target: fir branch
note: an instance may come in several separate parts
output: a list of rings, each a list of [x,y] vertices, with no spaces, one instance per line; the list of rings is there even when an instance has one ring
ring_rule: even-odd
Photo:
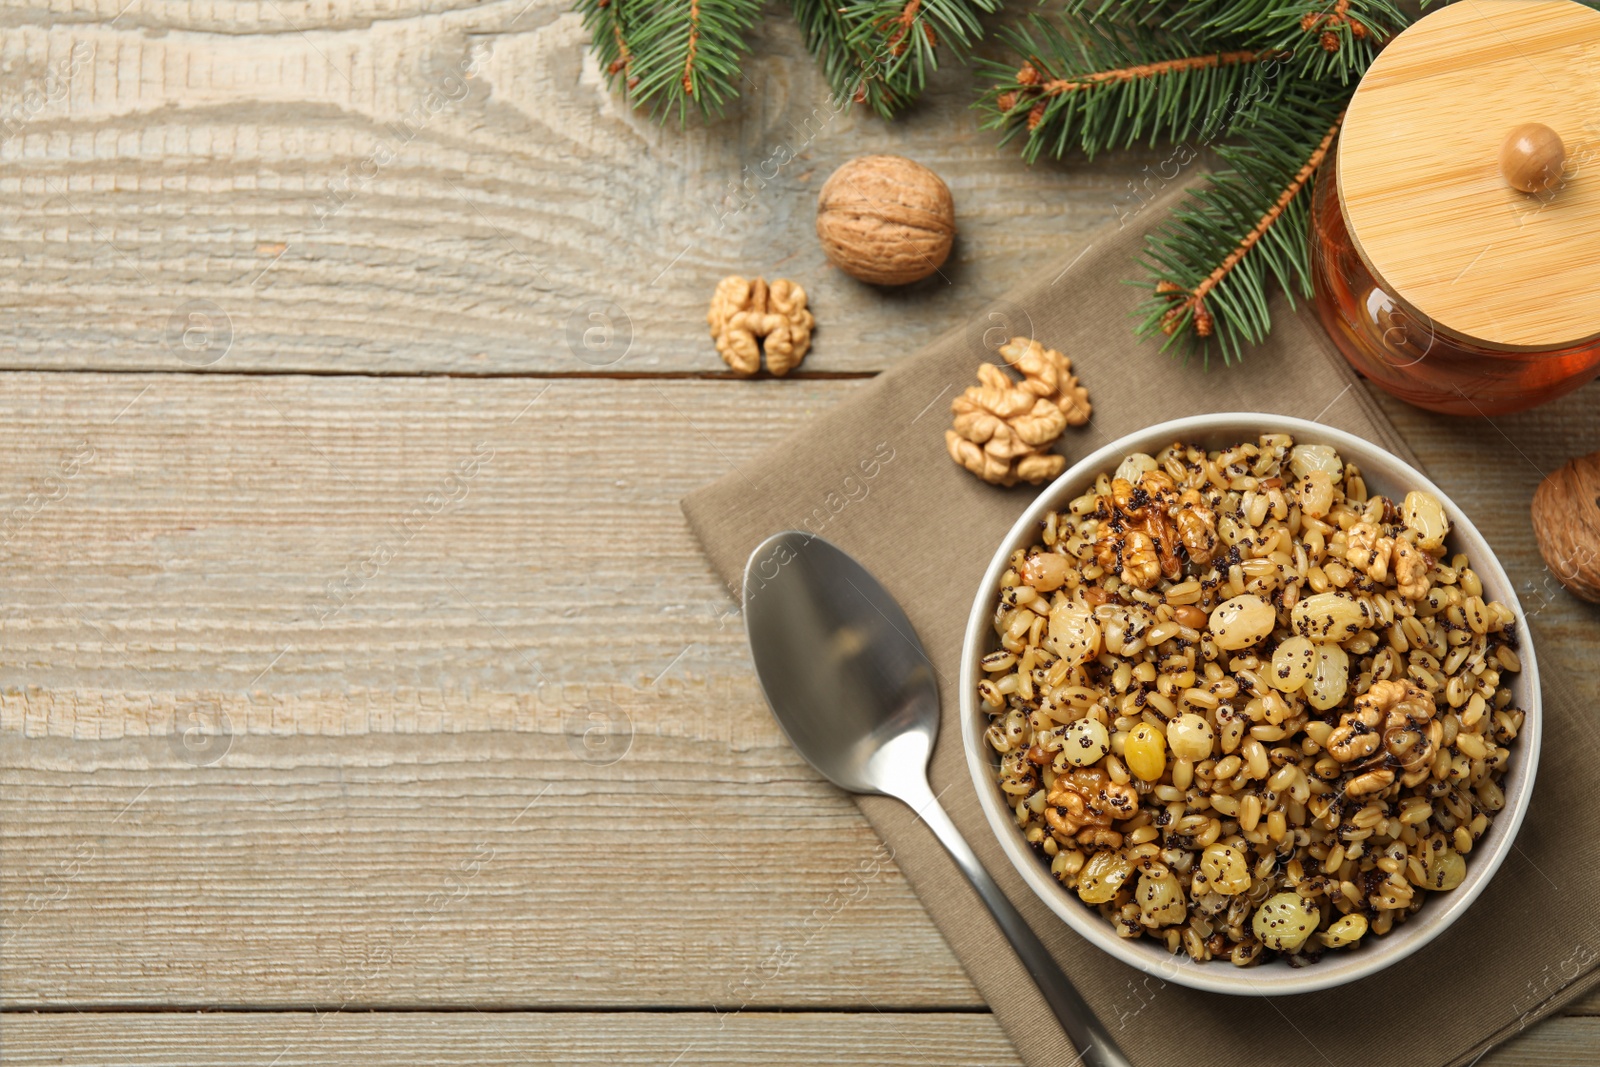
[[[1336,80],[1343,85],[1359,78],[1372,61],[1381,46],[1410,23],[1410,18],[1389,0],[1253,0],[1239,5],[1239,9],[1259,5],[1262,9],[1238,27],[1267,46],[1294,51],[1303,63],[1302,76],[1318,80]]]
[[[1287,53],[1268,49],[1240,48],[1227,41],[1133,25],[1070,20],[1066,29],[1036,15],[1031,24],[1005,35],[1008,43],[1022,58],[1020,68],[994,62],[985,64],[986,72],[998,81],[977,104],[990,113],[984,127],[1005,130],[1002,143],[1024,135],[1023,157],[1032,163],[1044,152],[1059,159],[1074,146],[1090,157],[1107,148],[1124,147],[1142,139],[1212,140],[1224,133],[1237,115],[1281,94],[1283,81],[1277,75]]]
[[[638,79],[631,75],[630,69],[632,56],[623,37],[620,22],[614,20],[610,27],[612,31],[611,36],[615,43],[616,57],[608,66],[608,74],[622,73],[627,79],[627,88],[631,89]]]
[[[1055,79],[1038,86],[1043,95],[1056,95],[1068,92],[1087,91],[1106,84],[1154,78],[1221,66],[1230,66],[1257,62],[1266,57],[1260,52],[1247,50],[1181,57],[1111,70],[1097,71],[1084,75]]]
[[[693,77],[696,55],[698,48],[700,19],[699,0],[689,0],[690,9],[687,22],[688,26],[688,34],[682,82],[685,94],[692,94],[695,87]]]
[[[885,79],[886,63],[854,40],[855,24],[849,5],[838,0],[791,0],[793,12],[803,31],[807,49],[819,60],[825,78],[839,104],[849,101],[865,104],[881,116],[890,117],[900,110],[910,101]]]
[[[741,61],[748,48],[744,36],[760,16],[761,0],[576,0],[591,35],[592,46],[614,89],[620,81],[634,105],[648,107],[662,118],[675,111],[683,121],[692,106],[705,115],[716,115],[736,95]]]
[[[738,95],[741,63],[748,51],[745,35],[761,15],[761,0],[574,0],[591,37],[591,46],[613,88],[623,87],[634,105],[650,107],[659,118],[676,111],[683,120],[692,106],[709,117]],[[944,52],[963,62],[970,47],[984,35],[978,15],[997,10],[1002,0],[790,0],[811,52],[817,56],[838,98],[867,104],[883,117],[892,117],[919,95]]]
[[[923,91],[928,75],[938,67],[940,47],[946,48],[957,62],[964,62],[971,46],[984,35],[978,14],[998,11],[1001,0],[846,0],[845,7],[853,21],[851,43],[882,68],[882,79],[903,97],[914,97]]]
[[[1175,0],[1066,0],[1065,12],[1082,18],[1231,38],[1250,48],[1294,53],[1302,63],[1301,74],[1314,79],[1332,78],[1344,83],[1364,72],[1382,43],[1408,25],[1411,20],[1392,0],[1231,0],[1183,3]]]
[[[1059,13],[1066,16],[1094,21],[1115,21],[1125,24],[1169,25],[1183,15],[1183,0],[1064,0],[1059,9]]]
[[[866,104],[886,119],[895,116],[924,90],[928,75],[938,67],[941,47],[961,62],[983,31],[977,15],[999,9],[1000,0],[792,0],[793,9],[805,32],[807,48],[817,55],[836,97]]]
[[[591,48],[614,89],[619,77],[625,89],[631,89],[637,81],[630,71],[632,55],[626,43],[623,33],[622,0],[579,0],[577,8],[591,37]]]
[[[1283,288],[1291,300],[1310,296],[1309,229],[1309,184],[1341,125],[1348,92],[1318,93],[1318,86],[1301,86],[1284,97],[1278,106],[1259,109],[1240,132],[1243,141],[1216,149],[1225,167],[1212,174],[1206,187],[1194,192],[1146,242],[1145,261],[1155,282],[1155,293],[1143,305],[1139,335],[1166,334],[1165,351],[1180,343],[1208,358],[1213,342],[1228,364],[1240,359],[1243,343],[1259,343],[1272,327],[1268,301],[1272,282]]]

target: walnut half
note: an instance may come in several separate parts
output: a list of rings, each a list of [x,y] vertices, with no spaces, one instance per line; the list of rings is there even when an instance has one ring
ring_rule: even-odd
[[[764,279],[729,276],[719,282],[706,316],[718,352],[735,373],[748,376],[758,373],[764,349],[769,372],[777,376],[785,375],[800,363],[808,349],[815,319],[807,307],[806,293],[800,286],[786,279],[778,279],[769,286]]]
[[[1061,473],[1066,459],[1048,451],[1067,426],[1087,423],[1091,411],[1086,391],[1071,372],[1071,361],[1058,351],[1047,349],[1034,339],[1015,337],[998,350],[1009,365],[1024,377],[1018,382],[993,363],[978,367],[979,383],[952,400],[953,428],[945,433],[948,451],[954,461],[991,484],[1010,486],[1022,481],[1038,484]]]
[[[1138,810],[1138,795],[1129,785],[1113,783],[1106,772],[1098,768],[1081,768],[1057,777],[1047,797],[1046,821],[1060,842],[1115,848],[1122,844],[1122,834],[1111,829],[1114,820],[1131,818]]]
[[[1342,715],[1339,725],[1330,733],[1326,750],[1337,762],[1357,765],[1345,789],[1352,796],[1376,792],[1388,787],[1399,777],[1403,785],[1412,787],[1428,777],[1444,731],[1435,717],[1436,707],[1431,694],[1408,680],[1379,680],[1364,694],[1356,698],[1353,707]]]
[[[1152,589],[1163,575],[1174,580],[1182,573],[1182,562],[1176,552],[1181,540],[1177,525],[1169,513],[1179,506],[1172,479],[1162,471],[1145,471],[1136,485],[1122,478],[1112,480],[1110,496],[1100,496],[1098,503],[1103,517],[1095,542],[1096,561],[1104,568],[1118,573],[1123,582],[1141,589]],[[1190,504],[1191,517],[1196,514]]]

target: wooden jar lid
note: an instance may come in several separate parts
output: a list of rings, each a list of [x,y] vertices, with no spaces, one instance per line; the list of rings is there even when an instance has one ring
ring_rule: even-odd
[[[1487,347],[1513,351],[1556,350],[1600,337],[1600,13],[1571,0],[1469,0],[1434,11],[1397,36],[1372,63],[1349,104],[1338,147],[1337,182],[1346,222],[1359,253],[1382,287],[1450,333]],[[1533,122],[1558,133],[1566,151],[1563,175],[1548,192],[1526,193],[1512,187],[1501,167],[1501,151],[1512,131]]]

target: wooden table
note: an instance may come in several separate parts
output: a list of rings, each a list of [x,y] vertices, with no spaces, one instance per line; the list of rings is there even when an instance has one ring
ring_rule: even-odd
[[[1155,152],[1027,168],[976,128],[967,73],[943,71],[925,105],[892,127],[856,112],[837,115],[786,17],[757,31],[746,96],[721,123],[661,128],[619,106],[586,56],[580,22],[558,0],[197,3],[17,0],[3,14],[0,265],[0,444],[5,454],[0,683],[0,1045],[6,1063],[707,1063],[1016,1064],[1015,1053],[853,805],[804,767],[768,719],[730,600],[691,540],[676,504],[1056,257],[1060,239],[1131,208]],[[1600,635],[1597,613],[1561,592],[1535,555],[1526,509],[1541,472],[1600,444],[1593,388],[1536,412],[1491,423],[1442,419],[1385,403],[1432,472],[1476,517],[1539,613],[1541,656],[1575,671]],[[962,237],[943,278],[897,293],[870,292],[827,267],[811,234],[814,190],[842,159],[887,149],[930,163],[954,188]],[[803,372],[784,382],[726,377],[701,324],[711,288],[730,271],[801,279],[823,325]],[[1482,1061],[1494,1065],[1600,1062],[1600,998],[1593,997]],[[796,160],[764,166],[781,143]]]

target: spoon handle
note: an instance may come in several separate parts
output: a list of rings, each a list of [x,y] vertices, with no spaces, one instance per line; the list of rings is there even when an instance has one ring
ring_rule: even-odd
[[[995,883],[929,789],[927,796],[908,802],[933,831],[981,897],[1080,1054],[1082,1067],[1131,1067],[1127,1058],[1021,915]]]

